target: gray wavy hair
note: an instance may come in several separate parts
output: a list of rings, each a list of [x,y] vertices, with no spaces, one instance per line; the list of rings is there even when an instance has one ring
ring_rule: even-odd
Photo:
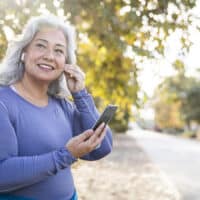
[[[75,28],[71,25],[66,23],[59,18],[53,15],[49,15],[47,16],[40,16],[31,18],[26,25],[21,35],[14,41],[10,43],[7,50],[6,55],[0,68],[0,85],[11,85],[18,81],[22,78],[24,71],[24,65],[21,60],[22,53],[25,48],[32,40],[38,31],[40,31],[42,27],[51,27],[60,29],[63,32],[67,42],[67,63],[72,64],[76,64],[76,56],[75,52],[76,48],[75,32]],[[62,74],[58,79],[52,82],[49,86],[48,93],[54,96],[69,96],[69,91],[67,87],[64,74]]]

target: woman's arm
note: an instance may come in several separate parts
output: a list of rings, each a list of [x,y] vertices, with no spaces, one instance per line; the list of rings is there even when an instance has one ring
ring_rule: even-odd
[[[88,129],[91,129],[96,121],[98,119],[99,115],[93,101],[93,98],[87,92],[85,88],[85,74],[79,66],[66,64],[65,69],[65,74],[68,88],[72,94],[76,106],[73,110],[73,115],[72,119],[74,135],[75,136],[79,135],[79,134]],[[92,160],[96,160],[101,158],[108,154],[111,150],[112,146],[112,134],[110,130],[111,129],[107,129],[107,132],[104,139],[101,144],[101,147],[97,150],[93,151],[87,155],[84,156],[83,159]]]
[[[99,116],[99,114],[94,103],[93,99],[90,94],[87,93],[86,89],[84,89],[79,92],[75,93],[72,94],[74,99],[75,105],[73,109],[73,125],[74,135],[77,135],[88,129],[91,129],[95,123]],[[98,148],[86,155],[82,157],[82,159],[89,160],[96,160],[101,158],[105,156],[111,152],[112,148],[112,133],[109,127],[107,127],[106,134],[99,148]]]
[[[20,157],[18,154],[18,144],[16,134],[11,122],[8,111],[5,105],[0,102],[0,193],[5,193],[31,185],[57,173],[61,170],[69,166],[76,160],[66,148],[62,148],[58,150],[45,154],[32,156],[27,156]]]

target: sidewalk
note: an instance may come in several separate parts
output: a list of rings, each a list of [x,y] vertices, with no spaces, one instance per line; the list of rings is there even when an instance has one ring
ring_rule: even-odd
[[[80,161],[73,166],[73,171],[75,182],[80,200],[127,200],[180,200],[179,194],[174,186],[162,172],[149,160],[147,156],[137,144],[135,140],[131,137],[123,134],[119,134],[114,136],[114,147],[113,151],[110,155],[103,159],[99,161],[91,162]]]

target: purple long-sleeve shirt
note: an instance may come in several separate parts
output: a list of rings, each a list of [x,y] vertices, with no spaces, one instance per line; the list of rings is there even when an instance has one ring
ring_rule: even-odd
[[[99,115],[97,111],[92,98],[85,89],[77,93],[73,93],[74,103],[70,102],[66,100],[53,97],[49,97],[48,105],[44,107],[39,107],[34,105],[27,101],[10,88],[6,86],[0,89],[0,193],[14,195],[37,200],[69,200],[73,195],[75,188],[71,171],[71,164],[76,160],[70,152],[65,147],[68,140],[72,137],[81,133],[86,130],[91,128],[97,119]],[[102,158],[110,152],[112,147],[112,137],[110,129],[107,129],[107,133],[100,147],[83,157],[83,159],[90,160],[96,160]]]

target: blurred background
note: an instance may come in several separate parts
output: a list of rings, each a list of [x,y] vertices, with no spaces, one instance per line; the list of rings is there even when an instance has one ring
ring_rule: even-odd
[[[9,0],[0,2],[0,59],[3,60],[8,43],[18,34],[20,34],[24,25],[30,17],[42,14],[47,15],[50,13],[57,15],[75,26],[77,31],[78,50],[77,48],[78,65],[82,67],[87,74],[87,78],[86,83],[89,91],[94,95],[96,103],[101,112],[108,103],[117,104],[120,108],[111,125],[115,132],[123,133],[129,128],[138,126],[144,129],[149,129],[184,136],[196,138],[200,137],[200,78],[200,65],[199,61],[200,43],[200,1],[190,0],[97,0],[91,1],[87,0]]]
[[[86,200],[94,199],[94,194],[96,200],[114,200],[118,199],[125,200],[200,200],[199,186],[200,176],[199,170],[200,164],[200,151],[198,139],[200,139],[200,64],[199,60],[200,54],[200,0],[85,0],[0,0],[0,61],[2,61],[6,51],[8,43],[21,33],[23,27],[32,16],[54,14],[75,26],[77,31],[77,63],[87,73],[86,82],[88,90],[93,94],[97,106],[101,112],[107,104],[115,104],[119,106],[118,111],[111,123],[114,133],[122,133],[114,135],[114,146],[112,154],[98,162],[86,162],[80,161],[72,168],[80,200]],[[196,140],[182,140],[182,137],[192,138]]]
[[[108,103],[117,104],[120,108],[111,126],[117,132],[123,133],[127,130],[129,126],[139,126],[146,129],[151,129],[192,137],[200,137],[199,123],[200,121],[200,66],[198,58],[200,50],[200,2],[193,0],[151,0],[147,1],[143,0],[117,0],[113,1],[109,0],[100,1],[96,0],[92,1],[86,0],[56,0],[52,1],[26,0],[9,0],[0,2],[0,60],[4,57],[8,42],[12,40],[16,35],[20,33],[24,25],[30,17],[42,14],[47,15],[50,13],[57,15],[73,24],[77,30],[78,50],[77,48],[78,64],[87,72],[87,86],[94,96],[97,105],[101,111]]]

